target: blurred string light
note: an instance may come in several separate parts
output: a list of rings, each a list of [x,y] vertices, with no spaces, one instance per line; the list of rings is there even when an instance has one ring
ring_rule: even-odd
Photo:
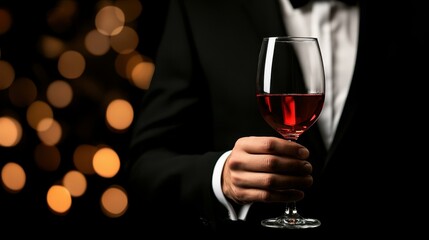
[[[1,179],[5,189],[10,192],[20,192],[24,186],[25,184],[26,179],[26,175],[24,169],[18,164],[14,162],[8,162],[8,163],[4,165],[1,171]]]
[[[77,51],[73,50],[69,50],[61,54],[59,59],[58,62],[58,70],[60,74],[64,77],[68,79],[76,79],[80,77],[84,73],[86,64],[85,59],[83,55]]]
[[[114,130],[120,131],[127,130],[130,126],[134,118],[134,113],[132,105],[127,101],[124,99],[116,99],[112,101],[111,101],[108,106],[106,112],[106,120],[108,125]]]
[[[15,119],[11,117],[0,117],[0,146],[7,147],[12,147],[19,143],[21,139],[22,135],[22,128],[20,123]]]
[[[4,34],[4,33],[8,32],[11,27],[12,23],[12,18],[10,12],[4,9],[1,9],[0,7],[0,34]]]
[[[106,178],[111,178],[115,176],[118,172],[120,167],[120,159],[116,152],[112,149],[108,147],[102,147],[101,149],[97,150],[97,151],[93,157],[93,162],[92,160],[94,171],[100,176]]]
[[[52,185],[49,189],[46,196],[46,200],[49,207],[53,212],[60,215],[64,215],[68,213],[71,207],[72,203],[72,197],[69,190],[65,186],[61,185]]]
[[[9,62],[2,60],[0,60],[0,90],[6,89],[11,86],[15,77],[15,72],[13,67]]]
[[[62,185],[70,192],[71,196],[75,197],[79,197],[81,196],[85,193],[87,186],[87,182],[86,178],[83,173],[80,172],[75,170],[71,170],[65,174],[62,181]]]
[[[98,176],[102,179],[115,179],[121,167],[121,158],[114,146],[110,146],[106,143],[94,144],[83,142],[73,142],[68,139],[70,133],[80,133],[86,130],[72,129],[82,115],[72,110],[79,104],[83,104],[79,98],[83,96],[98,102],[104,111],[106,129],[113,133],[123,133],[128,130],[134,118],[133,107],[125,95],[119,92],[106,94],[102,84],[96,84],[95,80],[103,82],[96,74],[89,75],[90,68],[88,61],[114,54],[112,68],[117,74],[117,80],[126,79],[131,86],[144,90],[149,86],[154,70],[153,61],[139,53],[137,49],[140,40],[134,23],[140,15],[143,8],[139,0],[97,1],[93,24],[82,25],[79,33],[72,39],[63,39],[58,36],[73,25],[80,7],[76,0],[61,0],[47,13],[45,21],[53,33],[42,33],[38,39],[38,49],[43,57],[57,62],[57,74],[49,75],[40,70],[40,66],[36,67],[43,77],[42,84],[31,76],[17,76],[13,64],[8,61],[8,56],[0,55],[0,92],[7,92],[9,102],[13,107],[0,109],[0,149],[13,149],[29,142],[21,142],[23,136],[29,136],[33,130],[39,141],[25,148],[33,152],[34,163],[41,172],[58,172],[62,166],[68,166],[60,181],[54,181],[46,191],[46,204],[51,211],[58,215],[66,215],[71,209],[73,199],[84,196],[88,189],[88,176]],[[17,194],[26,188],[27,170],[22,159],[0,159],[2,185],[7,192]],[[117,183],[105,188],[99,197],[100,208],[104,215],[111,218],[121,217],[126,211],[128,206],[126,190]],[[0,7],[0,36],[7,36],[14,27],[14,19],[9,9]],[[67,142],[72,150],[71,157],[60,147],[62,142]],[[66,110],[73,111],[73,118],[59,117]],[[25,110],[25,117],[19,117],[21,110]]]
[[[110,49],[110,40],[108,36],[102,34],[97,30],[96,29],[89,31],[86,35],[84,44],[85,44],[87,50],[93,55],[97,56],[101,56],[107,53]]]
[[[126,211],[128,206],[128,199],[126,193],[126,191],[121,186],[117,185],[113,185],[106,189],[103,193],[100,201],[101,203],[101,209],[104,213],[105,215],[113,218],[122,216]]]
[[[108,6],[103,6],[98,12],[96,15],[95,20],[95,26],[98,32],[99,32],[104,35],[109,36],[114,36],[120,33],[122,30],[124,26],[125,22],[125,15],[123,11],[123,10],[116,6],[110,5],[106,5]]]
[[[81,144],[75,148],[73,155],[73,161],[75,168],[79,170],[81,172],[87,175],[91,175],[95,174],[95,170],[94,170],[92,162],[96,152],[98,151],[98,148],[95,146],[87,144]]]
[[[56,80],[49,84],[47,88],[46,95],[47,99],[51,105],[57,108],[64,108],[68,106],[71,102],[73,98],[73,92],[72,88],[69,83],[63,80]]]

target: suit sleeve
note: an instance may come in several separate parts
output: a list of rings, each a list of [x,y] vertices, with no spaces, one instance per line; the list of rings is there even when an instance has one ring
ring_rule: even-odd
[[[180,1],[172,1],[166,22],[164,34],[158,52],[155,72],[149,89],[144,94],[144,99],[136,111],[138,113],[133,130],[128,161],[126,165],[130,195],[130,212],[139,213],[149,221],[167,216],[177,215],[190,221],[201,221],[212,218],[215,214],[227,217],[227,212],[216,199],[212,190],[211,181],[214,167],[217,160],[224,152],[210,152],[212,141],[211,131],[205,131],[206,126],[210,125],[211,119],[207,94],[203,94],[207,87],[198,64],[196,64],[195,50],[190,44],[191,40],[187,34],[189,31]]]

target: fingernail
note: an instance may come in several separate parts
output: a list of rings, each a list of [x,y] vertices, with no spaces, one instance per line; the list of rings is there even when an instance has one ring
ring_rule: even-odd
[[[304,163],[305,170],[306,168],[310,174],[312,171],[312,165],[309,163],[308,162]]]
[[[300,158],[304,159],[308,158],[309,154],[309,153],[308,149],[304,148],[299,148],[298,150],[298,154]]]

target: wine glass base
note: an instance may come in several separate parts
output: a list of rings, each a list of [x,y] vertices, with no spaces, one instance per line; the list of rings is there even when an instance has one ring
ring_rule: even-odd
[[[320,221],[316,219],[306,218],[295,218],[285,217],[284,216],[280,217],[267,219],[261,221],[261,225],[267,227],[273,228],[294,229],[300,229],[313,228],[317,227],[321,225]]]

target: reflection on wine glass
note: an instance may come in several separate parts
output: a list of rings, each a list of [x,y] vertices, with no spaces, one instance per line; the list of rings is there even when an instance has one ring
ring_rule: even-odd
[[[307,37],[269,37],[264,39],[261,46],[258,65],[257,82],[256,86],[257,92],[257,102],[259,110],[266,122],[286,139],[291,141],[295,141],[316,122],[323,108],[325,95],[325,78],[322,58],[317,38]],[[260,221],[263,226],[275,228],[286,228],[293,229],[318,227],[321,223],[320,220],[302,217],[297,211],[295,202],[287,203],[285,212],[280,216]]]

